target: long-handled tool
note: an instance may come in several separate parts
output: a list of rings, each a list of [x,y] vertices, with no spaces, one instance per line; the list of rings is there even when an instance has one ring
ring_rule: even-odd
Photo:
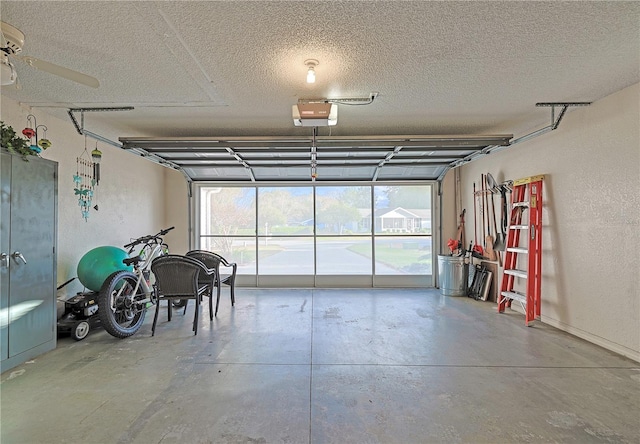
[[[491,235],[490,214],[489,201],[487,196],[488,190],[486,184],[486,176],[483,175],[482,193],[486,210],[484,213],[486,213],[487,229],[487,234],[485,238],[485,248],[486,254],[489,259],[493,261],[497,259],[497,255],[493,248],[494,240],[493,236]]]
[[[460,249],[463,249],[465,245],[465,241],[464,226],[465,222],[464,219],[466,211],[466,209],[463,209],[462,213],[460,215],[460,220],[457,233],[457,241],[458,239],[460,245]]]
[[[495,207],[494,210],[494,228],[496,232],[496,239],[494,243],[494,250],[502,252],[505,251],[505,229],[506,229],[504,221],[505,219],[504,213],[505,193],[506,193],[502,185],[498,185],[498,189],[501,195],[501,200],[500,204],[501,210],[501,228],[500,232],[498,232],[496,224]],[[493,202],[493,193],[492,195],[492,204]]]
[[[490,173],[487,173],[486,180],[487,178],[487,188],[490,193],[491,191],[491,206],[493,222],[493,228],[495,236],[493,248],[496,251],[504,251],[504,231],[502,234],[498,232],[497,227],[495,212],[495,205],[494,194],[499,192],[502,193],[502,185],[498,185],[498,184]]]
[[[476,210],[478,206],[479,202],[478,195],[476,187],[476,183],[474,181],[473,185],[474,213],[474,240],[473,247],[470,246],[470,250],[479,255],[482,255],[484,251],[482,247],[478,242],[478,227],[477,212]]]
[[[478,245],[478,241],[477,220],[477,211],[476,213],[477,202],[476,185],[474,181],[473,186],[473,192],[474,206],[473,210],[474,216],[474,245]]]
[[[507,214],[509,209],[506,195],[508,188],[506,184],[502,184],[500,187],[501,199],[501,204],[502,208],[501,213],[501,229],[502,237],[506,243],[506,232],[508,228],[508,218]],[[505,247],[506,250],[506,244]]]
[[[499,265],[502,266],[502,263],[500,251],[504,251],[505,247],[504,242],[504,238],[498,233],[495,210],[495,203],[494,194],[499,191],[500,187],[490,173],[487,173],[487,188],[491,195],[491,203],[490,207],[493,226],[493,233],[495,234],[495,238],[493,244],[493,249],[496,254],[496,257]]]
[[[481,173],[480,191],[479,189],[480,205],[481,227],[481,238],[485,236],[485,222],[484,199],[484,175]],[[485,251],[487,246],[486,243],[486,238],[484,243],[483,241]]]
[[[496,234],[496,238],[494,242],[492,248],[496,256],[499,266],[502,266],[502,260],[501,256],[500,251],[504,251],[504,241],[500,238],[500,234],[498,233],[497,226],[495,211],[494,195],[491,191],[491,209],[492,215],[493,229]]]

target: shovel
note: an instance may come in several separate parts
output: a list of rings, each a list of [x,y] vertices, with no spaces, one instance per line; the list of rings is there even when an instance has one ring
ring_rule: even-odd
[[[506,222],[506,214],[507,210],[506,199],[506,190],[505,186],[499,186],[499,191],[501,195],[501,233],[496,233],[496,239],[494,243],[494,249],[498,251],[505,251],[506,246],[505,243],[506,234],[505,231],[507,223]]]
[[[484,207],[486,210],[487,234],[485,238],[485,250],[489,259],[493,261],[497,259],[497,254],[494,250],[494,239],[491,234],[490,213],[489,200],[488,202],[487,192],[490,192],[487,186],[487,176],[483,176],[482,190],[484,202]],[[483,227],[484,225],[484,210],[483,212]]]
[[[498,184],[489,172],[486,177],[488,190],[491,192],[491,206],[493,221],[494,232],[496,237],[493,244],[493,250],[498,251],[505,251],[505,238],[504,227],[502,227],[502,233],[498,233],[495,213],[495,209],[494,194],[499,191],[504,199],[504,191],[502,186]],[[504,200],[501,206],[504,207]]]

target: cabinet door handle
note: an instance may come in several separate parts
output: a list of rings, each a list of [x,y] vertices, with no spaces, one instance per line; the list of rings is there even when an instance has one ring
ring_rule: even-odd
[[[18,251],[14,251],[16,252],[12,253],[12,256],[17,263],[19,258],[21,260],[22,260],[24,264],[27,264],[27,262],[24,256]]]
[[[3,267],[8,268],[9,266],[9,255],[5,253],[1,253],[0,256],[0,260],[2,264]]]

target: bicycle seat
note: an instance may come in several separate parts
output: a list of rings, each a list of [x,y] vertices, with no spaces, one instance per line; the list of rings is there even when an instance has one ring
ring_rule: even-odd
[[[139,256],[139,255],[134,257],[123,259],[123,263],[128,266],[133,264],[134,265],[138,263],[143,259]]]

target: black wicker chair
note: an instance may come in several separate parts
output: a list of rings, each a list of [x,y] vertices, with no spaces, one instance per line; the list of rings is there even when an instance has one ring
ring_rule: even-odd
[[[155,258],[151,265],[151,269],[155,277],[154,291],[157,305],[152,328],[152,336],[154,335],[161,301],[168,300],[168,321],[171,321],[172,309],[172,301],[194,299],[196,303],[193,325],[194,334],[197,334],[198,320],[201,300],[203,295],[211,296],[214,279],[215,271],[206,267],[203,263],[194,258],[178,255],[166,255]],[[210,300],[210,319],[213,320],[213,314]]]
[[[215,315],[217,315],[221,289],[221,284],[229,285],[230,289],[231,303],[233,307],[235,303],[235,281],[237,269],[237,263],[229,263],[224,257],[212,252],[204,250],[193,250],[186,253],[186,256],[194,258],[204,263],[206,267],[215,270],[214,282],[213,286],[216,287],[217,294],[216,301]],[[231,268],[231,273],[220,273],[220,265]],[[201,276],[201,283],[204,283],[203,279]]]

